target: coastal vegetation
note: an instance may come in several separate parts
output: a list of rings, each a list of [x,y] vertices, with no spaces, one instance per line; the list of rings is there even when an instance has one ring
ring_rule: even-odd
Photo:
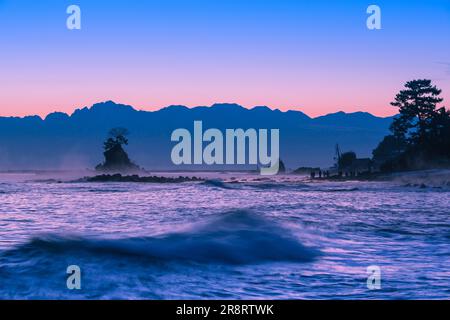
[[[336,146],[335,166],[332,168],[334,173],[329,178],[336,179],[373,179],[384,173],[418,170],[450,168],[450,111],[443,106],[438,105],[444,101],[440,96],[442,91],[432,84],[431,80],[421,79],[409,81],[405,84],[405,88],[398,93],[391,105],[399,109],[399,113],[394,118],[389,128],[391,133],[384,137],[372,153],[373,158],[358,158],[354,151],[341,152],[338,144]],[[319,168],[299,168],[293,172],[299,174],[309,172],[313,180],[317,177],[322,178],[323,169]]]
[[[431,80],[412,80],[405,84],[405,88],[398,93],[391,105],[399,109],[399,114],[395,118],[390,128],[391,134],[385,137],[373,152],[373,161],[379,165],[381,171],[386,172],[450,167],[450,112],[444,107],[437,106],[444,100],[440,96],[442,91],[432,84]]]

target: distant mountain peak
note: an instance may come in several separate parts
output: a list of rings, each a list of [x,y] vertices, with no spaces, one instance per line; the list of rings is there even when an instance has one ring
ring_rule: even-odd
[[[45,121],[59,121],[69,119],[69,115],[65,114],[67,113],[59,112],[54,112],[49,114],[45,117]]]
[[[280,153],[284,163],[291,167],[308,166],[327,166],[332,164],[335,144],[338,143],[344,148],[355,151],[361,157],[368,157],[379,142],[388,132],[392,119],[375,117],[365,112],[348,113],[342,112],[312,119],[300,111],[296,110],[281,111],[264,106],[248,108],[232,103],[218,103],[211,106],[201,106],[190,108],[183,106],[171,106],[155,111],[140,111],[130,106],[110,101],[105,101],[77,110],[70,116],[60,112],[51,113],[43,120],[37,116],[18,118],[0,117],[0,169],[11,169],[72,168],[75,164],[83,168],[92,168],[100,161],[102,141],[109,130],[116,127],[125,127],[133,133],[129,151],[132,160],[149,169],[160,168],[173,168],[170,158],[172,144],[170,140],[171,133],[178,128],[192,128],[193,121],[203,121],[205,127],[223,130],[237,128],[246,128],[263,129],[276,128],[280,130]]]
[[[258,110],[267,111],[271,111],[271,109],[267,106],[256,106],[251,109],[252,110]]]
[[[114,108],[125,108],[135,110],[132,106],[128,105],[122,104],[117,103],[111,100],[108,100],[108,101],[97,103],[93,105],[90,109],[95,109]]]
[[[189,110],[189,108],[183,105],[171,105],[169,106],[168,106],[156,111],[174,111]]]
[[[320,116],[313,118],[316,120],[324,119],[343,118],[376,118],[383,119],[383,117],[378,117],[368,112],[361,111],[351,112],[338,111],[338,112],[326,114],[327,115]],[[392,118],[390,117],[384,117],[387,118]]]
[[[211,108],[225,108],[230,109],[234,108],[241,109],[245,109],[244,107],[238,104],[234,103],[216,103],[212,105]]]
[[[126,112],[128,113],[133,112],[138,112],[132,106],[123,104],[119,104],[113,101],[109,100],[104,102],[96,103],[90,107],[84,107],[81,109],[77,109],[72,113],[71,117],[77,117],[90,114],[106,114],[115,113],[113,114]]]

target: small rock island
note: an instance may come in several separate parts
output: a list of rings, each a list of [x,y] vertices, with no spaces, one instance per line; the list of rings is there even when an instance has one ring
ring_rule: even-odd
[[[123,147],[124,145],[128,145],[128,140],[126,137],[129,133],[127,129],[123,128],[115,128],[110,130],[109,135],[107,139],[104,143],[104,155],[105,159],[104,163],[100,164],[95,167],[96,171],[105,172],[126,173],[143,171],[142,169],[131,161],[128,155],[125,151]]]
[[[130,182],[153,183],[176,183],[196,181],[203,181],[203,179],[195,177],[182,177],[184,176],[174,177],[149,176],[147,171],[131,161],[123,146],[128,145],[128,141],[127,136],[130,132],[125,128],[114,128],[109,131],[108,137],[103,145],[105,161],[102,163],[96,166],[95,170],[101,174],[91,177],[87,177],[81,180],[88,182]],[[138,174],[142,174],[144,176],[139,176]]]

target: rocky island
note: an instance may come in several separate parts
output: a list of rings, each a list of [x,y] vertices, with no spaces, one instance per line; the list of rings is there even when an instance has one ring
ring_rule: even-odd
[[[128,140],[126,137],[129,133],[127,129],[123,128],[114,128],[110,130],[107,140],[104,143],[104,153],[105,160],[103,163],[96,166],[96,171],[105,172],[124,173],[135,172],[145,171],[132,162],[123,147],[124,145],[128,145]]]
[[[129,157],[123,146],[128,145],[128,140],[126,137],[129,133],[126,128],[114,128],[109,131],[108,137],[103,144],[105,161],[102,163],[96,166],[95,170],[101,174],[95,176],[82,178],[78,181],[87,182],[129,182],[152,183],[172,183],[191,182],[202,181],[202,179],[195,177],[185,177],[181,176],[177,177],[149,176],[149,172],[132,162]]]

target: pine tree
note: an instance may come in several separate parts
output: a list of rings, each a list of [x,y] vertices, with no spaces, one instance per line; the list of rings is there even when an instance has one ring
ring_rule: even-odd
[[[391,126],[391,130],[396,138],[402,138],[410,144],[422,144],[433,128],[432,121],[436,114],[437,105],[444,100],[439,97],[441,90],[431,84],[431,80],[422,79],[424,80],[415,80],[407,82],[405,86],[406,89],[402,90],[396,95],[395,100],[391,105],[399,108],[400,115],[396,118]]]

